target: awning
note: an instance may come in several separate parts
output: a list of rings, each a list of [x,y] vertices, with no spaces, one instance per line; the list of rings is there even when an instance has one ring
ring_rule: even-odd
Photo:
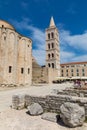
[[[66,77],[56,77],[56,80],[65,80],[70,79],[72,78]]]

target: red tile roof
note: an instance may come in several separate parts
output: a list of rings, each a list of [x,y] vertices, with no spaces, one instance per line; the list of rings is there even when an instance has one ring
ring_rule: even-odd
[[[87,64],[87,61],[83,61],[85,62],[72,62],[60,64],[60,66],[68,65],[81,64]]]

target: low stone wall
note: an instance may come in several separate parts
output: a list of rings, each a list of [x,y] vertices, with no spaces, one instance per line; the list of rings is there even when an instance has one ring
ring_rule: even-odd
[[[58,96],[54,95],[55,96],[51,95],[53,96],[39,97],[34,97],[27,95],[25,95],[25,100],[26,106],[27,106],[33,103],[38,103],[43,107],[44,111],[55,112],[59,113],[60,111],[60,107],[64,102],[68,102],[77,103],[81,106],[84,106],[86,114],[87,117],[87,99],[86,98],[74,97],[62,95],[56,95]]]
[[[87,90],[83,90],[75,89],[67,89],[63,90],[53,90],[56,91],[56,94],[65,95],[74,96],[83,97],[87,97]]]
[[[54,112],[59,113],[60,111],[60,106],[65,102],[78,103],[79,105],[84,107],[85,109],[85,114],[87,118],[87,98],[77,97],[74,96],[70,97],[72,96],[60,95],[54,95],[50,96],[52,95],[44,96],[45,97],[41,96],[37,97],[38,96],[31,96],[26,94],[23,96],[18,95],[14,96],[13,95],[12,106],[14,106],[14,108],[18,108],[17,109],[26,107],[32,104],[33,103],[38,103],[43,107],[44,111]],[[22,102],[22,107],[20,106],[21,104]],[[21,97],[16,97],[18,96],[19,96]],[[20,98],[22,97],[22,99]],[[18,98],[18,102],[17,100]],[[15,99],[16,98],[16,101]],[[15,106],[16,104],[16,107]]]

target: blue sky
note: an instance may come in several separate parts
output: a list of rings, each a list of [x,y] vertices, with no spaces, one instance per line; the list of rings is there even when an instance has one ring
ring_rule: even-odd
[[[0,0],[0,18],[9,22],[13,25],[17,31],[25,36],[30,37],[33,41],[33,54],[36,59],[40,65],[46,64],[45,63],[45,29],[48,28],[51,16],[55,17],[54,18],[55,23],[59,31],[60,37],[60,59],[61,63],[69,62],[74,61],[87,61],[87,0]]]

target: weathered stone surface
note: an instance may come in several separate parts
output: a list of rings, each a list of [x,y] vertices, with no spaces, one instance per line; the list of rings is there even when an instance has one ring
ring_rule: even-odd
[[[85,112],[84,108],[79,106],[79,105],[75,103],[71,103],[67,102],[63,104],[62,104],[60,108],[60,112],[61,112],[60,116],[62,119],[65,125],[69,126],[70,127],[75,127],[83,125],[83,123],[85,119]]]
[[[58,118],[58,115],[56,113],[52,113],[48,112],[49,113],[44,113],[41,117],[42,119],[54,122],[57,122]]]
[[[23,36],[18,33],[13,26],[6,22],[2,20],[0,20],[0,57],[1,55],[0,62],[0,85],[1,83],[3,87],[14,87],[14,85],[19,85],[23,84],[24,85],[31,85],[32,83],[32,40],[29,38]],[[2,26],[3,24],[3,28]],[[25,53],[26,51],[26,55]],[[23,70],[23,74],[22,72]]]
[[[37,103],[41,105],[44,111],[54,112],[55,113],[59,113],[60,111],[60,106],[64,103],[66,102],[77,103],[81,106],[83,106],[85,109],[85,117],[87,117],[87,98],[83,97],[79,97],[66,95],[54,95],[40,96],[32,96],[28,94],[25,94],[24,98],[24,102],[26,103],[22,104],[26,107],[27,107],[34,103]],[[13,101],[16,105],[14,107],[16,106],[19,110],[19,107],[21,110],[21,107],[15,103],[18,101],[19,102],[20,101],[18,97],[18,100]],[[20,105],[22,106],[21,102]]]
[[[28,107],[28,113],[31,115],[35,115],[33,116],[39,115],[43,113],[43,108],[41,107],[42,106],[37,103],[35,103],[29,106]]]
[[[19,109],[17,110],[22,109],[25,107],[25,95],[21,94],[16,94],[12,96],[12,108],[15,109]]]

